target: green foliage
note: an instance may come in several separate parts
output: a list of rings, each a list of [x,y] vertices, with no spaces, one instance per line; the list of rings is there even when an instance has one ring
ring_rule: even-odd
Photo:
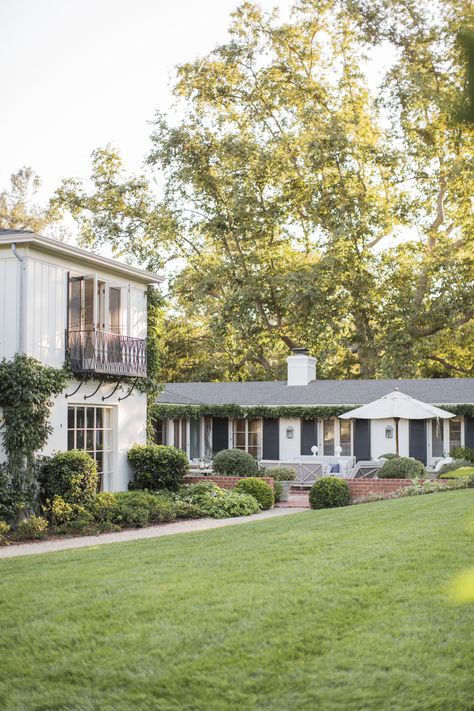
[[[312,420],[320,418],[324,419],[342,414],[349,411],[354,406],[336,406],[332,405],[326,406],[241,406],[230,403],[222,405],[178,405],[157,403],[152,408],[153,416],[159,419],[188,418],[195,419],[204,416],[253,419],[264,418],[292,417]]]
[[[46,209],[33,202],[36,194],[41,186],[41,180],[31,167],[24,166],[10,176],[10,184],[7,188],[0,191],[0,229],[13,229],[30,230],[34,232],[41,232],[45,227],[50,226],[61,217],[58,211],[51,203]],[[64,231],[60,229],[58,237]]]
[[[456,460],[457,459],[465,460],[471,463],[474,463],[474,449],[467,447],[456,447],[451,450],[450,455],[452,457]]]
[[[463,466],[455,470],[439,474],[438,479],[443,479],[447,480],[454,479],[461,479],[466,478],[470,480],[474,480],[474,468],[471,464],[471,466]]]
[[[274,502],[274,493],[272,487],[266,482],[260,478],[252,477],[242,479],[234,488],[234,491],[248,494],[254,497],[262,510],[273,508]]]
[[[115,494],[117,505],[116,515],[108,517],[108,521],[125,528],[143,527],[152,524],[168,522],[174,520],[175,516],[175,512],[172,502],[168,497],[158,494],[145,491],[130,491]]]
[[[392,459],[387,460],[379,470],[377,474],[378,478],[390,478],[411,479],[423,477],[425,474],[425,468],[422,463],[414,459],[406,457],[397,457]]]
[[[34,500],[36,492],[36,486],[34,482],[26,482],[19,477],[19,472],[11,472],[7,463],[2,463],[0,466],[0,516],[11,522],[16,520],[21,511],[29,510],[33,508]],[[30,471],[35,473],[37,468],[34,464]]]
[[[283,492],[283,486],[281,482],[277,480],[277,481],[274,482],[274,502],[277,503],[281,501],[281,499]]]
[[[242,450],[236,449],[227,449],[219,452],[213,457],[213,470],[217,475],[224,476],[237,476],[241,477],[248,476],[256,476],[258,473],[258,465],[255,459],[248,453]]]
[[[86,452],[82,450],[73,450],[65,452],[58,452],[49,457],[44,457],[40,473],[41,497],[43,501],[53,500],[56,495],[63,498],[68,504],[89,505],[96,494],[99,481],[95,460]]]
[[[189,464],[186,454],[175,447],[150,444],[148,445],[135,445],[128,451],[128,458],[134,470],[134,479],[129,488],[134,489],[144,489],[155,490],[166,489],[173,492],[178,490],[187,471]]]
[[[471,462],[467,460],[463,459],[455,459],[453,462],[445,464],[441,469],[438,475],[438,477],[444,474],[449,472],[454,471],[462,467],[471,467]]]
[[[385,453],[387,454],[380,455],[379,459],[384,459],[389,460],[397,458],[397,455],[394,453]]]
[[[193,504],[199,512],[201,517],[224,518],[232,516],[243,516],[260,512],[260,506],[254,497],[247,494],[222,489],[211,482],[201,482],[197,484],[183,487],[180,494],[183,501]]]
[[[23,520],[19,523],[11,537],[17,541],[40,540],[44,539],[47,535],[48,523],[45,518],[33,515]]]
[[[469,482],[467,478],[457,480],[443,482],[439,480],[434,481],[414,479],[410,485],[397,492],[399,497],[412,496],[416,496],[425,494],[436,493],[459,489],[463,489],[468,487]]]
[[[340,507],[349,505],[351,501],[350,493],[348,485],[345,480],[335,477],[328,476],[320,479],[315,482],[311,488],[309,496],[309,501],[311,508],[316,509]]]
[[[278,466],[280,467],[268,467],[265,471],[265,476],[272,477],[275,481],[292,481],[296,478],[296,473],[294,468],[290,467]]]
[[[18,353],[10,362],[4,359],[0,362],[0,407],[3,413],[2,432],[2,443],[8,459],[8,467],[11,477],[16,479],[16,484],[19,492],[27,491],[33,482],[36,473],[34,459],[35,453],[44,447],[52,430],[49,419],[53,396],[59,394],[64,389],[67,379],[66,371],[46,366],[35,359]]]
[[[6,537],[9,532],[11,529],[10,525],[8,524],[4,521],[0,520],[0,546],[4,545],[8,542]]]

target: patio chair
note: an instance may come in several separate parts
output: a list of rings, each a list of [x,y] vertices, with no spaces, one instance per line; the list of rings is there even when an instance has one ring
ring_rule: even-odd
[[[358,461],[352,470],[351,474],[351,478],[375,478],[378,472],[383,465],[383,462],[379,460],[366,461]]]

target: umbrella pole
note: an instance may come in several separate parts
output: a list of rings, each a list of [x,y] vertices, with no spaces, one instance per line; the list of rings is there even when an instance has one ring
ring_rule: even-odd
[[[397,418],[394,418],[395,423],[395,427],[396,447],[396,456],[399,457],[399,418],[395,417]]]

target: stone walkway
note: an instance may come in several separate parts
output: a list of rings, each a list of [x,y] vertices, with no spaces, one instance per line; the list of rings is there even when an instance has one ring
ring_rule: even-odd
[[[8,546],[0,548],[0,559],[21,556],[48,553],[59,551],[122,542],[161,537],[175,534],[214,529],[232,525],[265,520],[290,514],[305,511],[304,508],[278,508],[273,509],[249,516],[238,517],[223,519],[208,519],[188,520],[138,529],[134,529],[94,536],[87,536],[35,542]]]

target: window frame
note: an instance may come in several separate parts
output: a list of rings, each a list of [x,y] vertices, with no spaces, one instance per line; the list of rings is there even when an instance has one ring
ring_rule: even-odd
[[[262,457],[263,435],[263,423],[262,418],[236,418],[231,420],[231,442],[233,448],[250,453],[258,462]],[[256,435],[257,444],[253,445],[249,445],[249,435]],[[244,429],[237,432],[235,424],[239,422],[244,422]],[[242,445],[238,445],[236,435],[241,435],[244,434],[244,441]],[[257,429],[255,432],[251,432],[249,427],[250,423],[257,423]],[[255,453],[254,453],[250,450],[255,450]]]
[[[67,407],[67,451],[77,449],[88,452],[96,462],[99,475],[99,484],[98,488],[100,491],[109,490],[114,474],[116,442],[116,427],[115,414],[116,410],[113,406],[69,403]],[[97,426],[97,410],[102,411],[102,427]],[[83,411],[83,425],[78,428],[78,411]],[[102,448],[98,447],[98,432],[102,432]],[[90,426],[89,413],[93,409],[93,427]],[[70,414],[73,410],[73,426],[70,428]],[[92,446],[89,446],[91,432],[92,434]],[[107,415],[109,419],[107,427],[105,424]],[[100,453],[103,457],[97,457]],[[82,436],[78,437],[80,432]],[[99,465],[102,460],[102,466]]]

